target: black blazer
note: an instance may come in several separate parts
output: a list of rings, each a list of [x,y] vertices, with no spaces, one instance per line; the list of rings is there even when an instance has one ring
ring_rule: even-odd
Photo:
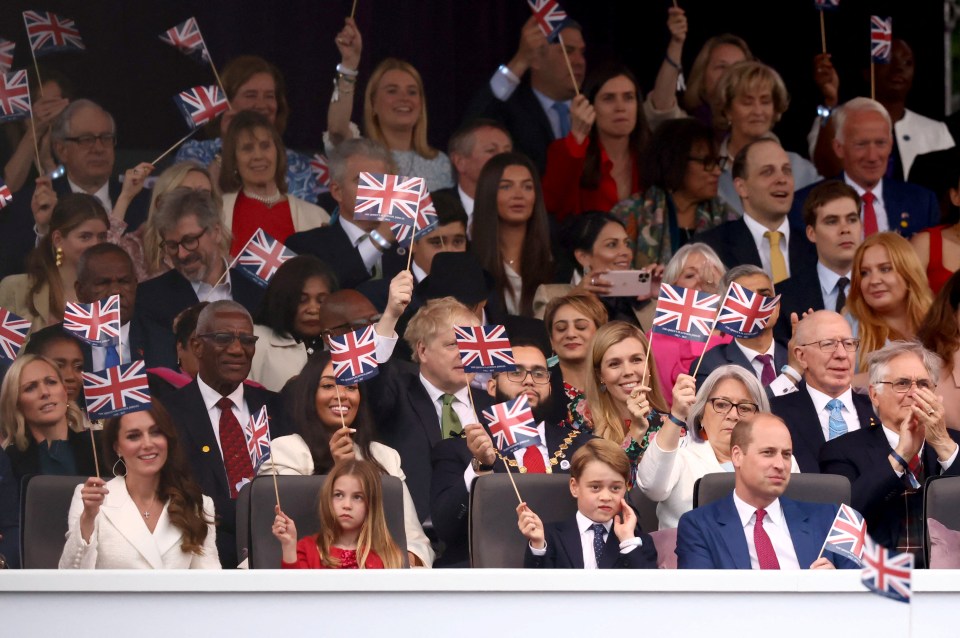
[[[20,541],[19,537],[20,519],[20,485],[13,473],[10,461],[6,453],[0,448],[0,554],[5,558],[9,568],[20,568]]]
[[[432,455],[433,473],[431,487],[430,512],[434,530],[438,538],[446,544],[445,552],[434,562],[434,567],[469,567],[468,513],[470,496],[464,482],[464,472],[472,461],[472,456],[467,446],[465,438],[452,438],[441,441],[434,446]],[[576,430],[560,425],[545,425],[546,446],[549,458],[553,456],[564,442],[569,439],[568,447],[557,459],[569,461],[577,449],[593,437],[589,432]],[[494,464],[494,473],[502,473],[507,470],[502,460],[498,459]],[[570,470],[559,463],[551,468],[554,473],[568,474]]]
[[[527,544],[524,560],[524,568],[584,569],[582,545],[576,517],[561,522],[545,524],[546,555],[535,557]],[[612,527],[607,537],[598,567],[602,569],[657,569],[657,551],[653,541],[649,534],[643,533],[638,524],[635,530],[636,536],[642,540],[642,545],[625,554],[620,554],[619,541]]]
[[[744,368],[752,374],[756,374],[752,364],[738,347],[735,340],[727,344],[714,347],[707,351],[695,376],[698,390],[707,376],[717,368],[724,365],[733,364]],[[775,342],[774,347],[774,371],[779,376],[781,367],[788,363],[788,354],[786,348]],[[694,360],[691,364],[689,372],[692,376],[697,366],[698,361]],[[769,399],[774,397],[773,393],[769,386],[764,387]]]
[[[774,328],[774,338],[786,347],[792,336],[792,329],[790,321],[790,313],[796,313],[800,318],[808,309],[825,310],[819,276],[815,261],[803,273],[803,277],[792,277],[776,285],[776,292],[782,295],[780,305],[780,317]]]
[[[141,283],[137,287],[135,314],[142,340],[140,349],[148,367],[178,368],[174,335],[172,326],[177,314],[200,301],[189,281],[175,269]],[[265,290],[234,268],[230,270],[231,292],[232,298],[243,306],[253,315],[257,313]]]
[[[743,264],[752,264],[758,267],[762,267],[760,255],[746,224],[742,218],[727,222],[694,237],[694,241],[704,243],[712,247],[728,269]],[[808,272],[810,267],[815,266],[816,256],[813,246],[806,238],[803,232],[792,229],[788,244],[790,276]]]
[[[800,471],[804,473],[820,473],[819,461],[821,449],[826,442],[815,407],[805,382],[801,382],[795,392],[771,398],[771,411],[785,421],[790,431],[793,445],[793,454],[797,461]],[[853,406],[856,410],[861,429],[869,428],[871,423],[877,420],[871,402],[867,396],[853,392]]]
[[[329,225],[295,233],[287,239],[286,246],[295,253],[314,255],[324,261],[335,272],[340,289],[354,289],[363,282],[372,278],[357,250],[352,244],[339,222]]]
[[[194,479],[201,488],[202,493],[213,498],[218,526],[216,542],[221,564],[225,568],[235,568],[238,563],[236,547],[236,503],[230,496],[225,467],[213,428],[196,379],[191,383],[171,394],[166,405],[180,436],[180,446],[191,467]],[[244,399],[251,414],[255,414],[266,404],[270,418],[271,437],[275,438],[294,433],[287,426],[283,418],[278,395],[268,390],[244,385]]]
[[[77,432],[69,429],[67,441],[73,452],[77,474],[84,477],[96,476],[96,464],[94,458],[94,451],[89,431]],[[18,481],[29,475],[40,474],[39,456],[38,445],[32,437],[28,435],[28,448],[22,451],[13,444],[9,445],[5,450],[10,462],[14,474]],[[106,475],[111,469],[103,467],[103,460],[100,454],[101,445],[99,432],[94,432],[95,437],[101,476]]]

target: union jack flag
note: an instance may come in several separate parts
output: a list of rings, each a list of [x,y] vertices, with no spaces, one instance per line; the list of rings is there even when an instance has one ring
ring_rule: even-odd
[[[516,399],[491,406],[490,411],[484,411],[483,415],[488,423],[489,430],[500,453],[504,455],[509,455],[516,451],[539,443],[541,439],[532,411],[528,404],[528,400],[526,394],[521,394]]]
[[[20,350],[23,346],[31,327],[31,322],[20,317],[1,307],[0,308],[0,356],[11,360],[15,360]]]
[[[717,321],[717,328],[737,338],[747,338],[756,336],[765,328],[779,303],[780,295],[771,298],[760,295],[741,286],[732,281],[724,299]]]
[[[558,0],[528,0],[528,4],[536,19],[539,27],[550,42],[555,41],[560,32],[566,25],[569,21],[569,17],[560,6]]]
[[[882,18],[878,16],[872,15],[870,20],[871,24],[871,55],[874,62],[879,63],[889,63],[892,49],[892,17]]]
[[[424,189],[424,179],[417,177],[408,177],[384,174],[360,172],[354,214],[355,219],[362,220],[389,221],[412,226],[417,215],[421,196]]]
[[[99,372],[83,372],[84,395],[88,414],[92,420],[109,418],[132,412],[148,409],[151,405],[151,398],[144,361],[140,360],[108,368]]]
[[[880,595],[902,602],[910,603],[911,593],[911,578],[915,556],[910,553],[895,553],[874,542],[868,535],[865,540],[862,557],[864,565],[861,575],[861,581],[867,588]]]
[[[325,191],[329,188],[330,180],[328,162],[328,158],[321,154],[314,154],[309,163],[311,171],[317,176],[317,182],[324,188],[321,190]]]
[[[416,222],[416,228],[415,235],[422,236],[431,232],[437,228],[439,220],[429,192],[424,188],[420,201]],[[391,225],[391,230],[398,242],[405,241],[411,234],[413,227],[405,224],[396,223]]]
[[[39,11],[23,11],[23,17],[31,48],[36,56],[50,53],[75,49],[84,50],[85,46],[73,20],[49,12]]]
[[[705,342],[712,331],[720,299],[718,295],[666,284],[661,284],[652,330],[655,333],[665,334],[693,341]]]
[[[850,558],[862,566],[862,558],[866,535],[866,523],[862,515],[854,509],[845,504],[841,504],[831,528],[826,539],[826,549]]]
[[[191,57],[197,58],[204,63],[210,63],[210,57],[195,17],[190,18],[160,34],[159,38],[164,42],[176,48]]]
[[[820,11],[833,11],[838,9],[840,0],[814,0],[816,9]]]
[[[197,86],[182,92],[174,97],[174,101],[183,114],[190,129],[198,128],[211,121],[230,107],[224,92],[216,85],[211,86]]]
[[[11,191],[9,187],[0,179],[0,209],[2,209],[8,205],[13,201],[13,196]]]
[[[369,326],[340,336],[329,336],[330,353],[337,385],[351,385],[364,380],[370,379],[378,374],[378,362],[376,358],[375,326]]]
[[[242,428],[253,467],[254,474],[258,474],[263,463],[271,458],[271,440],[269,428],[269,421],[267,411],[267,406],[264,405],[258,414],[251,417],[248,425]]]
[[[7,73],[12,67],[14,58],[15,42],[0,38],[0,73]]]
[[[105,345],[120,337],[120,295],[113,295],[104,299],[88,304],[72,302],[67,302],[64,314],[63,327],[91,345]]]
[[[502,371],[512,371],[516,369],[516,364],[504,325],[488,325],[486,326],[455,326],[454,331],[462,362],[464,366],[464,372],[472,373],[477,372],[486,373]]]
[[[262,230],[258,228],[237,257],[237,266],[240,272],[261,286],[266,287],[273,276],[283,263],[296,256],[294,252]]]
[[[0,74],[0,122],[10,121],[31,116],[31,101],[28,84],[27,74],[25,70],[21,70],[8,73]]]

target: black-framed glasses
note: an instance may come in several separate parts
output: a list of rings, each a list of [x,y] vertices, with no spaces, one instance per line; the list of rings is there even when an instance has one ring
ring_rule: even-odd
[[[547,369],[540,367],[529,369],[519,366],[515,370],[504,372],[505,376],[511,381],[518,383],[523,383],[528,375],[532,378],[535,384],[543,385],[550,382],[550,373]]]
[[[713,171],[714,169],[719,167],[721,171],[725,170],[728,163],[728,157],[709,156],[699,157],[689,156],[687,160],[699,163],[705,171]]]
[[[168,255],[177,255],[181,246],[188,251],[196,250],[199,245],[200,238],[208,231],[205,227],[199,234],[184,236],[180,241],[166,240],[160,242],[160,246]]]
[[[331,336],[341,336],[350,332],[376,324],[380,321],[382,315],[378,314],[370,317],[358,319],[323,330],[323,335],[328,337]]]
[[[231,346],[235,340],[240,342],[240,345],[245,348],[254,347],[260,337],[255,335],[242,333],[216,332],[218,333],[212,333],[200,334],[196,337],[210,341],[219,348],[226,348]]]
[[[723,398],[711,398],[708,402],[716,413],[721,415],[725,415],[729,413],[731,409],[735,408],[739,416],[744,417],[755,416],[759,411],[759,407],[757,404],[750,402],[735,403]]]
[[[899,394],[907,393],[914,384],[915,384],[918,389],[925,390],[934,390],[934,385],[932,381],[928,379],[917,379],[899,378],[892,381],[878,381],[877,384],[884,384],[891,385],[894,391]]]
[[[87,134],[74,137],[65,137],[64,141],[75,143],[82,149],[92,149],[97,142],[101,142],[106,147],[115,147],[117,143],[117,139],[115,133],[105,133],[97,135]]]
[[[798,345],[804,346],[817,345],[822,352],[827,353],[834,353],[841,343],[846,352],[856,352],[859,347],[861,340],[857,338],[845,338],[843,339],[827,339],[801,344]]]

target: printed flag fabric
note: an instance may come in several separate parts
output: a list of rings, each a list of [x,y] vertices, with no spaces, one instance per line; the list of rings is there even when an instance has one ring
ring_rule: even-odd
[[[376,358],[375,326],[369,326],[338,336],[329,337],[330,352],[337,384],[342,385],[351,385],[372,378],[378,374],[378,362]]]
[[[489,430],[498,449],[505,456],[511,455],[516,451],[539,443],[541,439],[537,426],[525,394],[521,394],[516,399],[491,406],[490,410],[482,412],[488,423]]]
[[[0,73],[5,73],[10,71],[13,65],[15,48],[15,42],[1,38],[0,39]]]
[[[749,290],[732,281],[721,307],[716,326],[719,329],[737,338],[748,338],[756,336],[764,329],[778,306],[780,299],[780,295],[770,298]]]
[[[103,345],[111,343],[120,337],[120,300],[119,295],[113,295],[109,297],[90,304],[67,302],[64,314],[63,327],[91,345]]]
[[[862,515],[851,507],[845,504],[841,504],[832,526],[829,531],[826,540],[826,549],[850,558],[862,566],[862,557],[866,535],[866,522]]]
[[[158,35],[162,41],[176,48],[182,52],[204,63],[210,63],[210,57],[195,17],[191,17],[179,24]]]
[[[188,126],[192,129],[201,127],[214,119],[229,108],[228,100],[223,92],[218,86],[212,85],[208,86],[197,86],[180,93],[174,97],[174,102],[183,114]]]
[[[833,11],[839,9],[839,4],[840,0],[814,0],[816,9],[820,11]]]
[[[437,228],[438,224],[438,217],[430,195],[425,187],[420,200],[416,222],[416,236],[420,237],[431,232]],[[391,225],[391,229],[398,243],[407,242],[413,230],[413,226],[405,224],[395,223]]]
[[[513,371],[517,368],[505,327],[501,325],[488,325],[486,326],[455,326],[454,331],[462,362],[464,366],[464,372],[471,373],[488,373],[504,371]]]
[[[83,372],[84,397],[91,420],[108,418],[132,412],[149,409],[151,405],[151,397],[144,362],[140,360],[108,368],[99,372]]]
[[[31,327],[31,321],[22,318],[6,309],[0,307],[0,357],[5,358],[11,361],[15,360],[25,342]]]
[[[269,420],[267,410],[267,406],[263,406],[257,415],[252,415],[248,425],[243,430],[254,471],[256,476],[264,462],[270,459],[271,453],[271,440],[269,428]]]
[[[237,267],[240,272],[262,287],[266,287],[273,276],[283,263],[296,256],[294,252],[262,230],[258,228],[244,247],[237,259]]]
[[[662,283],[652,324],[652,331],[694,341],[706,342],[712,330],[720,299],[719,295]]]
[[[80,33],[73,20],[46,11],[23,11],[23,17],[30,44],[35,56],[39,57],[46,54],[56,52],[85,49]]]
[[[892,17],[883,18],[878,16],[871,16],[871,56],[874,62],[879,63],[889,63],[892,50]]]
[[[0,123],[30,117],[31,113],[31,101],[28,84],[27,72],[23,70],[0,74]],[[10,188],[4,187],[8,192]]]
[[[417,216],[421,195],[424,189],[424,182],[423,178],[360,172],[353,218],[360,220],[387,221],[412,226]]]
[[[13,196],[11,191],[9,187],[0,178],[0,210],[1,210],[13,202]]]
[[[528,0],[528,4],[536,19],[540,29],[550,42],[555,42],[560,32],[570,20],[568,16],[560,6],[558,0]]]
[[[863,568],[861,574],[861,580],[864,585],[873,592],[900,602],[910,603],[911,593],[911,579],[914,562],[914,555],[910,553],[895,553],[874,542],[868,535],[865,540],[863,555]]]
[[[324,155],[318,153],[313,155],[309,163],[311,170],[316,177],[318,183],[321,187],[321,192],[325,192],[329,189],[330,181],[328,158]]]

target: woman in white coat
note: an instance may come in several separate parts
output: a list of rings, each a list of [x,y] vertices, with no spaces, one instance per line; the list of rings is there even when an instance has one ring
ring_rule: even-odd
[[[155,401],[149,410],[130,413],[107,421],[103,435],[105,463],[112,464],[116,478],[106,482],[93,476],[76,489],[68,516],[69,526],[66,543],[58,565],[62,569],[221,569],[215,539],[213,503],[189,477],[189,469],[178,446],[176,429],[163,408]]]

